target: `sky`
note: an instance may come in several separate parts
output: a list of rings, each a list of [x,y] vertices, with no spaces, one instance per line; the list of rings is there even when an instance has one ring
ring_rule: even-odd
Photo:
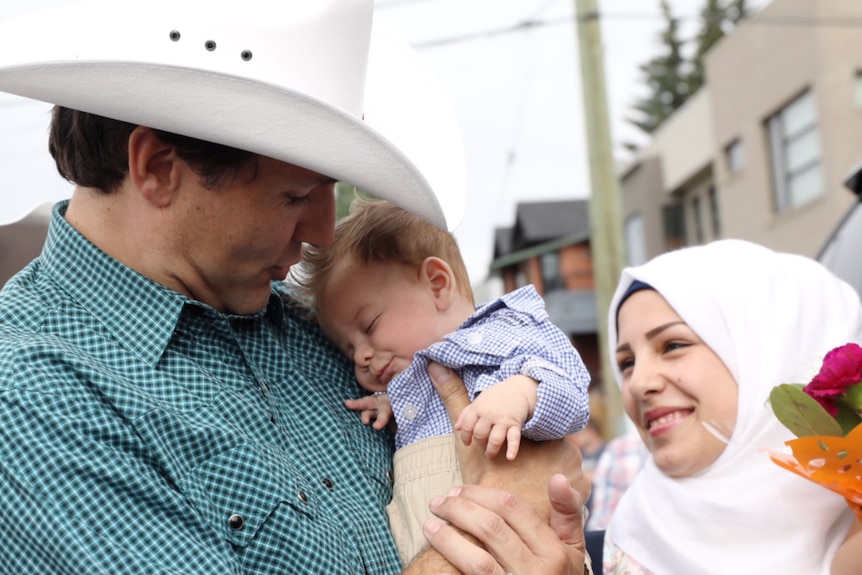
[[[375,0],[375,16],[400,33],[426,60],[451,99],[462,131],[467,167],[467,204],[464,219],[455,232],[473,282],[480,283],[489,273],[495,228],[512,226],[518,202],[588,198],[590,187],[577,40],[574,22],[575,0]],[[609,117],[617,161],[624,164],[628,157],[622,142],[647,143],[645,136],[626,121],[633,103],[644,94],[638,66],[659,53],[659,36],[663,25],[657,0],[598,0],[602,17],[602,34]],[[68,197],[72,188],[57,175],[47,149],[48,105],[0,93],[0,187],[5,197],[0,207],[0,225],[19,219],[38,204]],[[682,18],[684,39],[696,34],[697,16],[705,0],[669,0],[675,14]],[[41,6],[64,3],[69,0],[1,0],[0,18]],[[769,1],[749,1],[755,10]],[[521,24],[532,21],[542,23],[530,28]]]

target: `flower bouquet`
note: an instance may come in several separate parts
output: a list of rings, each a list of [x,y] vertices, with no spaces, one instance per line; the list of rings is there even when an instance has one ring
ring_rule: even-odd
[[[785,442],[793,454],[770,451],[771,460],[782,467],[819,484],[843,496],[858,518],[862,521],[862,424],[862,348],[853,342],[830,351],[825,357],[819,373],[807,384],[781,384],[771,391],[769,400],[776,417],[799,438]]]

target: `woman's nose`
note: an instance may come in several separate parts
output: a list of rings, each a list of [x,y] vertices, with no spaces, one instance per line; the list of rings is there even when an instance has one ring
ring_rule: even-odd
[[[659,391],[663,388],[665,382],[658,365],[655,361],[639,359],[633,367],[631,374],[628,380],[628,387],[633,396],[640,398]]]

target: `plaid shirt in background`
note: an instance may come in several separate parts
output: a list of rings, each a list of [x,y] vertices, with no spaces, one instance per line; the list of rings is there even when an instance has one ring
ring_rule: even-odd
[[[529,285],[507,294],[501,298],[481,306],[458,330],[416,355],[413,363],[389,383],[388,390],[397,424],[396,447],[400,448],[422,439],[452,433],[452,426],[444,405],[435,391],[427,371],[428,362],[433,361],[457,370],[465,382],[471,401],[483,390],[513,375],[527,375],[539,381],[538,400],[533,417],[523,427],[523,437],[537,441],[561,438],[582,428],[589,417],[588,389],[590,376],[580,356],[566,335],[549,320],[543,301],[533,286]]]
[[[588,520],[585,529],[590,530],[602,530],[606,528],[621,497],[640,471],[649,453],[640,436],[633,431],[625,435],[610,440],[606,445],[594,468]]]

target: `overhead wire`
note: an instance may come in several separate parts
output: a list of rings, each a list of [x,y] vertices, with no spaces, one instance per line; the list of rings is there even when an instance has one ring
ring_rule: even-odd
[[[637,13],[602,13],[594,12],[583,15],[579,18],[573,15],[544,20],[532,19],[525,19],[509,26],[460,35],[411,43],[414,48],[433,48],[450,44],[493,37],[508,34],[529,31],[534,29],[563,24],[571,24],[577,20],[586,21],[598,18],[604,20],[651,20],[664,18],[663,14]],[[759,14],[757,18],[744,18],[747,24],[791,27],[798,26],[841,27],[862,27],[862,18],[854,17],[827,16],[823,17],[782,15],[767,15]],[[681,21],[690,20],[702,21],[702,16],[697,15],[690,16],[678,16],[674,18]],[[429,1],[427,0],[410,0],[414,1]],[[409,1],[407,0],[392,0],[396,1]]]

